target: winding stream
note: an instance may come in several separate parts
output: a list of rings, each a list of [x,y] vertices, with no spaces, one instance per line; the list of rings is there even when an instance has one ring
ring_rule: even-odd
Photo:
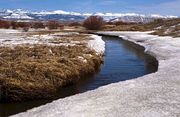
[[[151,73],[156,72],[158,67],[158,63],[156,59],[153,57],[149,55],[144,53],[144,48],[127,41],[122,40],[117,37],[110,37],[104,36],[103,39],[106,43],[106,50],[105,54],[104,63],[101,67],[101,71],[95,75],[85,78],[76,84],[67,87],[62,89],[59,91],[57,99],[84,92],[98,88],[98,87],[117,82],[131,79],[135,78]],[[33,101],[20,103],[2,104],[0,104],[0,117],[3,117],[25,111],[34,107],[36,107],[52,101],[53,100],[36,100],[38,101]]]

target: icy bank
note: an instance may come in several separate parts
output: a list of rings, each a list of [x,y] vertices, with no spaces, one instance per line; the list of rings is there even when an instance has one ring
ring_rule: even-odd
[[[29,33],[33,33],[31,32],[23,32],[19,30],[4,29],[0,29],[0,47],[4,46],[7,47],[12,47],[20,45],[25,45],[32,46],[37,44],[38,45],[58,46],[74,46],[78,44],[82,43],[86,44],[88,41],[89,40],[74,41],[72,37],[72,40],[63,40],[63,37],[66,36],[72,36],[79,35],[79,33],[75,32],[59,32],[52,34],[43,34],[39,35],[39,34],[30,35]],[[62,41],[59,43],[57,43],[56,39]],[[97,38],[99,37],[93,36],[90,38]],[[99,52],[95,45],[91,47],[95,47],[97,50]],[[94,42],[93,40],[92,43]],[[95,40],[96,42],[96,39]]]
[[[145,47],[147,52],[154,56],[158,59],[159,63],[159,67],[158,72],[151,74],[135,79],[127,81],[116,83],[99,88],[93,91],[88,92],[63,99],[60,99],[49,104],[30,110],[27,112],[16,115],[14,116],[19,117],[54,117],[58,116],[65,117],[99,117],[119,117],[117,116],[126,117],[180,117],[180,58],[180,38],[162,37],[155,36],[140,32],[100,32],[98,33],[109,35],[114,35],[122,37],[127,40],[132,41]]]
[[[89,40],[88,43],[88,47],[96,51],[98,55],[99,54],[104,54],[105,50],[105,42],[103,41],[101,36],[93,35],[90,37],[94,39],[93,40]]]
[[[23,32],[19,30],[7,29],[0,29],[0,33],[5,33],[9,34],[16,33],[21,33]]]

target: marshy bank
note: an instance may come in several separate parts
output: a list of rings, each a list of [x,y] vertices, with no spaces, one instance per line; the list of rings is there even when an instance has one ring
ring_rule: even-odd
[[[99,68],[102,62],[102,52],[98,50],[99,54],[92,48],[96,45],[92,45],[97,37],[91,37],[88,35],[82,35],[74,33],[58,33],[51,35],[26,35],[18,36],[14,34],[8,34],[2,33],[3,36],[6,35],[8,36],[0,40],[2,41],[0,49],[0,86],[1,90],[0,95],[0,102],[13,102],[39,99],[50,98],[54,96],[55,92],[60,88],[76,82],[82,77],[90,74],[94,74]],[[10,36],[15,38],[8,38],[9,35],[12,35]],[[28,36],[25,39],[24,36]]]
[[[131,79],[147,74],[154,72],[157,70],[157,63],[156,59],[144,53],[144,48],[141,47],[132,43],[125,41],[122,40],[116,37],[109,37],[105,36],[107,37],[103,37],[103,39],[106,43],[106,48],[104,60],[104,64],[101,67],[101,71],[97,74],[93,76],[89,76],[85,77],[81,80],[75,84],[62,88],[59,92],[59,97],[57,98],[65,97],[79,93],[85,92],[86,91],[95,89],[101,86],[107,85],[108,84],[126,80]],[[2,109],[2,115],[8,115],[15,114],[40,105],[45,104],[52,101],[53,100],[40,100],[38,101],[32,101],[28,102],[11,104],[5,104],[0,106],[4,109]],[[7,109],[11,107],[11,110]]]
[[[43,99],[54,99],[57,95],[60,88],[76,83],[79,79],[84,78],[84,76],[92,75],[98,71],[103,60],[104,42],[97,36],[93,36],[81,34],[74,32],[68,32],[64,33],[62,32],[58,32],[50,34],[44,33],[39,35],[37,32],[23,33],[16,30],[1,30],[0,33],[0,83],[0,116],[6,116],[11,114],[6,114],[6,107],[9,108],[11,107],[6,105],[15,105],[17,104],[8,102],[20,102],[32,100]],[[27,107],[21,107],[21,109],[26,108]]]
[[[0,69],[1,79],[0,77],[1,89],[1,102],[8,102],[32,100],[46,98],[51,98],[58,88],[69,85],[74,83],[84,76],[95,73],[99,69],[102,59],[100,56],[96,55],[96,52],[92,51],[86,47],[80,46],[70,46],[66,47],[62,46],[54,46],[56,47],[41,45],[34,45],[34,47],[28,47],[18,46],[12,49],[5,47],[0,48],[1,55],[0,65],[1,65]],[[82,55],[83,52],[83,57]]]

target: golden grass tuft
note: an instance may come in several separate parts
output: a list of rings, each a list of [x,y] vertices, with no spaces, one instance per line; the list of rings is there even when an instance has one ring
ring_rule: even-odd
[[[17,46],[13,48],[5,47],[0,47],[0,75],[1,101],[22,101],[36,99],[46,98],[53,97],[53,95],[57,90],[59,88],[78,81],[82,77],[85,75],[94,73],[99,67],[101,63],[102,58],[93,51],[89,49],[84,45],[72,46],[55,46],[37,45],[32,46]],[[80,59],[79,60],[79,56],[83,57],[86,61],[85,62]]]

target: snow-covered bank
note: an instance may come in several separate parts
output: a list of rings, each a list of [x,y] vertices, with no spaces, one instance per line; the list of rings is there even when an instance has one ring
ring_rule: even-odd
[[[127,40],[132,41],[145,47],[147,52],[154,56],[158,59],[159,63],[159,67],[158,72],[141,77],[140,78],[108,85],[97,89],[93,91],[88,92],[63,99],[58,100],[46,105],[30,110],[27,112],[16,115],[14,116],[21,117],[37,117],[42,116],[54,117],[58,116],[65,117],[69,116],[76,117],[96,117],[94,116],[103,117],[108,116],[115,117],[119,116],[124,117],[176,117],[180,116],[180,71],[180,38],[162,37],[155,36],[140,32],[101,32],[101,34],[114,35],[120,36]]]
[[[89,40],[88,43],[88,47],[96,51],[97,53],[102,55],[103,53],[104,55],[105,49],[105,42],[103,41],[101,36],[93,35],[90,37],[94,39],[93,40]]]
[[[52,34],[31,35],[29,35],[29,32],[23,32],[19,30],[4,29],[0,29],[0,46],[12,47],[20,45],[32,45],[30,46],[37,44],[53,46],[73,46],[82,42],[78,41],[73,41],[73,39],[69,41],[67,41],[63,40],[63,36],[74,35],[79,35],[79,33],[73,32],[60,32]],[[62,41],[61,43],[57,43],[56,41],[53,41],[57,39],[60,40],[61,40],[62,37]]]
[[[77,83],[81,78],[83,79],[85,75],[95,74],[101,65],[103,58],[101,54],[104,48],[104,43],[100,37],[86,34],[80,34],[76,32],[63,32],[57,31],[53,32],[49,31],[30,31],[28,32],[14,33],[18,30],[0,30],[0,79],[0,88],[3,90],[0,90],[0,101],[5,102],[3,101],[9,102],[26,101],[40,99],[48,99],[56,96],[57,91],[60,87],[64,87],[68,85],[73,83]],[[36,73],[30,71],[36,68]],[[14,69],[12,73],[7,71]],[[16,72],[16,75],[12,74]]]
[[[146,32],[133,32],[127,31],[121,32],[115,31],[113,32],[100,32],[98,33],[112,36],[118,36],[124,39],[124,40],[128,40],[144,47],[145,47],[145,51],[155,57],[159,60],[163,60],[169,58],[174,58],[179,57],[180,53],[180,38],[173,38],[169,36],[163,36],[165,37],[155,35],[151,35],[148,33],[152,33],[152,31]]]
[[[21,33],[23,32],[19,30],[7,29],[0,29],[0,33],[9,33],[7,34],[16,33]]]
[[[101,38],[100,36],[92,35],[87,35],[90,36],[91,40],[89,40],[85,38],[81,40],[75,41],[77,40],[70,39],[72,40],[66,40],[62,37],[70,35],[74,36],[78,36],[80,34],[76,32],[59,32],[52,34],[32,35],[28,35],[28,33],[23,32],[19,30],[1,29],[0,30],[0,46],[12,47],[20,45],[29,45],[31,46],[37,44],[53,46],[74,46],[78,44],[83,44],[81,43],[87,44],[88,47],[94,50],[99,54],[103,54],[105,50],[105,43]]]

